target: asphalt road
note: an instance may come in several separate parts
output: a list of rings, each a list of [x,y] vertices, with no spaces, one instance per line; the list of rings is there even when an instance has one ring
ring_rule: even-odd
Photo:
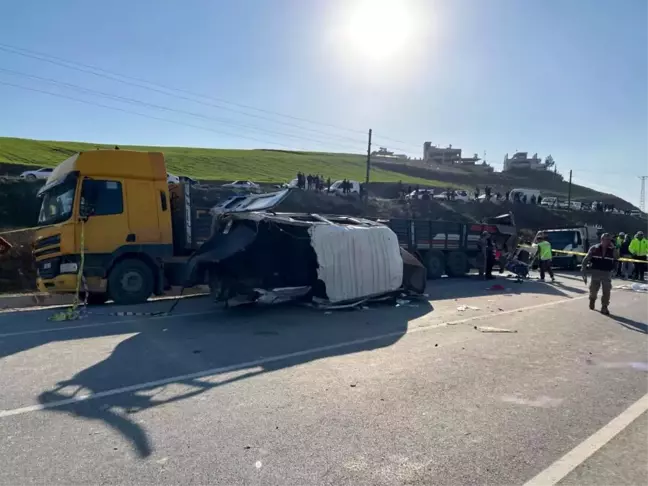
[[[114,483],[197,484],[527,484],[647,484],[648,462],[646,451],[648,392],[648,296],[628,290],[614,289],[610,318],[588,310],[584,284],[574,275],[562,275],[556,285],[535,282],[442,280],[429,284],[429,300],[331,313],[296,307],[215,311],[206,297],[181,300],[172,317],[118,317],[99,314],[121,310],[107,305],[79,322],[48,322],[52,309],[0,313],[0,484],[95,484]],[[129,311],[165,310],[170,302],[157,302]],[[504,285],[505,290],[486,290],[492,283]]]

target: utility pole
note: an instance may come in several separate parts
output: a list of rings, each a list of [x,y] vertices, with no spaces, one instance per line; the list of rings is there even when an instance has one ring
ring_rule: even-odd
[[[647,178],[648,180],[648,176],[638,176],[641,180],[641,184],[640,201],[639,200],[640,206],[640,210],[644,212],[645,212],[645,183]]]
[[[367,151],[366,168],[365,191],[365,197],[368,197],[368,187],[370,179],[371,161],[371,157],[372,135],[372,129],[369,129],[368,134],[368,146]]]
[[[569,175],[568,195],[568,210],[571,210],[571,199],[572,179],[572,170],[570,170]]]

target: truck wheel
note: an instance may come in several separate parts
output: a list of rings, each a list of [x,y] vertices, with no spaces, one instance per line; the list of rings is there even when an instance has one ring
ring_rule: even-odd
[[[444,274],[445,268],[445,257],[443,253],[437,250],[433,250],[428,252],[426,259],[425,265],[427,269],[427,275],[429,279],[435,279],[440,278]]]
[[[154,288],[154,280],[152,271],[147,264],[140,260],[134,259],[127,259],[116,264],[110,272],[108,279],[108,293],[111,299],[117,304],[136,304],[146,302],[153,292]]]
[[[569,270],[576,270],[578,264],[576,256],[573,256],[570,260],[568,267]]]
[[[446,262],[447,272],[450,277],[459,277],[463,276],[467,273],[468,269],[468,259],[466,254],[462,252],[458,251],[453,251],[448,254]]]

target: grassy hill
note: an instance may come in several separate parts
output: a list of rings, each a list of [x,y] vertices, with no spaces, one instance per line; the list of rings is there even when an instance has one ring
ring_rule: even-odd
[[[199,148],[172,147],[131,146],[119,145],[123,149],[163,152],[170,172],[180,175],[187,175],[201,179],[226,180],[247,179],[259,182],[286,182],[296,177],[297,170],[308,174],[320,174],[333,180],[346,178],[363,181],[365,179],[366,159],[363,155],[308,152],[297,152],[270,150],[234,150]],[[44,141],[25,139],[0,137],[0,163],[46,166],[54,166],[76,152],[101,148],[113,149],[114,145],[72,142]],[[407,184],[441,185],[441,181],[431,180],[378,168],[374,168],[371,175],[371,180],[377,182],[396,182],[400,180]]]
[[[235,150],[176,147],[125,146],[119,148],[149,151],[160,151],[164,153],[170,171],[178,175],[188,175],[199,179],[224,180],[248,179],[260,182],[276,183],[291,180],[298,171],[314,174],[321,174],[334,180],[345,178],[363,181],[365,177],[365,156],[353,154],[312,152],[297,152],[274,150]],[[377,161],[372,164],[371,182],[402,182],[407,185],[465,188],[472,191],[477,185],[482,189],[487,185],[502,193],[513,188],[537,188],[545,195],[552,195],[567,199],[568,185],[558,174],[537,171],[484,173],[454,168],[449,171],[431,169],[426,166]],[[114,145],[72,142],[47,141],[0,137],[0,173],[20,173],[22,165],[54,166],[76,152],[101,148],[112,149]],[[611,194],[606,194],[574,184],[572,188],[572,199],[580,201],[601,201],[623,209],[634,208],[631,204]]]

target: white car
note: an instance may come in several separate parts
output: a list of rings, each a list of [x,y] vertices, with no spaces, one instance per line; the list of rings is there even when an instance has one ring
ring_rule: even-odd
[[[405,200],[413,200],[432,199],[434,196],[434,189],[418,189],[420,190],[415,190],[405,196]]]
[[[338,180],[331,184],[328,192],[331,194],[336,194],[340,195],[344,194],[343,185],[344,180]],[[360,182],[352,180],[348,180],[350,186],[349,186],[347,194],[360,194]]]
[[[246,190],[252,192],[256,192],[260,191],[260,186],[254,182],[248,181],[235,181],[231,183],[223,184],[222,187],[227,188],[239,190]]]
[[[463,190],[454,190],[454,196],[453,201],[458,201],[467,202],[471,200],[470,196],[467,191]],[[447,200],[447,192],[444,192],[434,195],[434,199],[441,200]]]
[[[180,182],[180,177],[170,173],[167,173],[167,183],[172,184],[179,184]]]
[[[52,173],[53,168],[39,168],[41,169],[27,171],[23,172],[20,176],[20,178],[30,181],[41,180],[47,180]]]

